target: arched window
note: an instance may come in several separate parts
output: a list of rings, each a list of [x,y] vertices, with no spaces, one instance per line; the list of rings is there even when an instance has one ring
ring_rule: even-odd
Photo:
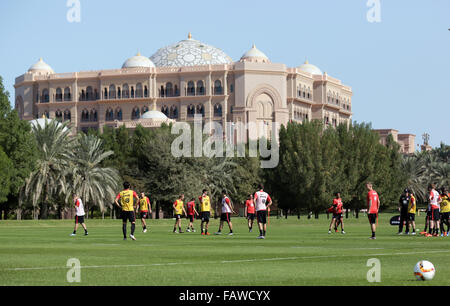
[[[173,105],[170,110],[170,118],[173,119],[177,119],[178,117],[178,108],[174,105]]]
[[[130,93],[131,98],[134,98],[135,96],[135,91],[133,86],[131,86]]]
[[[130,97],[130,93],[128,84],[124,84],[123,87],[122,94],[122,98],[127,99],[131,98]]]
[[[166,90],[165,88],[166,96],[168,97],[172,97],[174,96],[173,89],[173,84],[170,82],[169,81],[166,85]]]
[[[49,101],[49,90],[47,89],[43,89],[42,92],[41,102],[44,103],[48,103]]]
[[[163,113],[168,117],[169,117],[169,110],[167,106],[162,106],[161,111]]]
[[[205,95],[205,89],[203,81],[201,81],[201,80],[197,82],[197,95],[201,95],[199,96]]]
[[[121,99],[121,89],[119,86],[117,89],[117,98],[120,99]]]
[[[179,86],[175,85],[174,90],[174,95],[178,97],[179,95],[180,97],[180,92],[178,87]]]
[[[142,109],[142,114],[144,114],[149,111],[149,108],[146,106],[145,105]]]
[[[88,86],[86,89],[86,100],[89,101],[94,100],[94,96],[93,89],[91,86]]]
[[[110,85],[109,90],[109,99],[116,99],[116,89],[115,85]]]
[[[203,118],[204,116],[205,118],[205,109],[203,104],[198,104],[200,105],[197,105],[196,109],[196,113],[199,114],[201,114]]]
[[[81,118],[81,122],[88,122],[89,120],[89,113],[87,109],[85,109],[82,111]]]
[[[107,88],[104,88],[103,100],[104,99],[108,99],[108,92]]]
[[[122,111],[120,107],[119,106],[116,110],[115,115],[115,119],[119,121],[122,121],[123,117],[123,115]]]
[[[187,108],[187,117],[194,117],[195,113],[195,107],[193,105],[189,105]]]
[[[214,107],[214,117],[222,117],[222,105],[220,104],[216,104]]]
[[[108,109],[107,110],[105,116],[105,121],[113,121],[114,119],[114,111],[110,108]]]
[[[90,121],[95,122],[99,121],[98,120],[97,110],[91,110],[90,115]]]
[[[140,111],[138,107],[135,107],[132,111],[132,112],[131,116],[132,120],[138,120],[140,117]]]
[[[61,111],[59,110],[58,109],[55,113],[55,119],[60,122],[63,120],[63,115]]]
[[[195,85],[193,81],[189,81],[188,83],[187,92],[187,96],[195,96]]]
[[[148,97],[148,89],[146,85],[144,88],[144,97]]]
[[[61,88],[57,88],[56,91],[56,93],[55,98],[57,102],[61,102],[63,99],[62,89]]]
[[[86,94],[85,90],[81,90],[80,101],[86,101]]]
[[[64,121],[71,121],[71,114],[70,110],[65,110],[64,113]]]
[[[71,99],[71,91],[69,87],[66,87],[64,90],[64,101],[71,101],[72,97]]]
[[[140,83],[136,84],[136,98],[142,98],[143,96],[143,90],[142,85],[143,84]]]
[[[214,83],[214,95],[221,95],[223,94],[223,90],[221,81],[220,80],[216,80]]]

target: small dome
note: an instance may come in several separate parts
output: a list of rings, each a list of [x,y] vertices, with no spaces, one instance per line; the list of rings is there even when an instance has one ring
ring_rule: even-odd
[[[314,75],[321,75],[323,74],[321,70],[316,66],[311,64],[306,60],[304,64],[298,67],[300,69],[303,71],[310,73]]]
[[[159,111],[154,110],[144,113],[141,117],[141,119],[158,119],[167,120],[168,118],[165,114]]]
[[[250,62],[256,62],[269,63],[270,61],[268,57],[262,52],[258,49],[257,49],[255,45],[253,44],[252,48],[248,51],[242,56],[240,61],[243,62],[247,61]]]
[[[47,64],[44,62],[42,58],[40,58],[38,62],[31,66],[28,71],[31,72],[45,72],[54,73],[53,69]]]
[[[155,67],[154,63],[148,58],[144,56],[140,56],[142,55],[138,52],[138,54],[137,55],[130,58],[123,64],[122,68],[151,68]]]

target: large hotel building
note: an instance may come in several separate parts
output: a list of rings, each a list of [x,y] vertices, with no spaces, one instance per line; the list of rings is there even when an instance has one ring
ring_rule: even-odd
[[[270,137],[269,133],[273,122],[285,124],[289,121],[301,122],[305,120],[319,119],[333,126],[343,123],[350,124],[352,116],[352,89],[308,62],[292,69],[281,63],[274,63],[262,52],[254,46],[235,62],[221,50],[196,40],[189,34],[188,39],[160,49],[149,58],[139,54],[126,60],[120,69],[109,70],[57,73],[41,59],[15,80],[15,106],[22,119],[29,120],[44,117],[69,122],[73,134],[90,129],[102,130],[105,125],[116,127],[122,125],[132,129],[138,124],[149,127],[175,121],[192,122],[196,114],[201,115],[204,122],[216,121],[224,126],[226,122],[241,123],[256,122],[267,128],[248,130],[247,139],[256,139],[262,136]]]

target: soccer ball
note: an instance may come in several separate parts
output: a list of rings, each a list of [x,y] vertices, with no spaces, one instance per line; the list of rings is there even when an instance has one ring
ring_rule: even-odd
[[[423,280],[421,281],[431,280],[433,279],[435,274],[435,270],[434,266],[431,262],[424,260],[418,262],[415,266],[414,271],[414,275],[416,276],[417,280]]]

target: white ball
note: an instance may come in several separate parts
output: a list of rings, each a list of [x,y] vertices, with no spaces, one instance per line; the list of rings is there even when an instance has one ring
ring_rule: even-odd
[[[435,274],[435,270],[434,266],[431,262],[424,260],[422,260],[417,263],[414,268],[414,275],[416,276],[417,280],[423,280],[421,281],[431,280],[434,278]]]

